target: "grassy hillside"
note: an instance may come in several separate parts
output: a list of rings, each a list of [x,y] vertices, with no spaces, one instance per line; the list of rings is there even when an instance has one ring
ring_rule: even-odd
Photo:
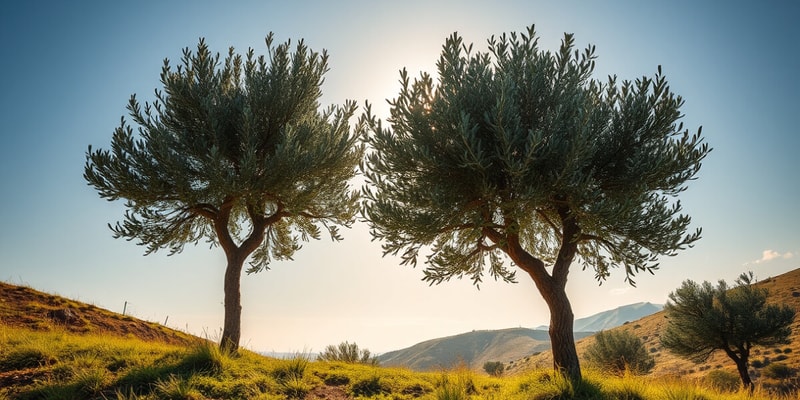
[[[716,352],[706,363],[696,364],[673,355],[661,346],[659,335],[665,329],[667,322],[664,311],[662,311],[610,330],[622,330],[631,332],[641,339],[645,346],[655,358],[657,364],[651,374],[656,377],[683,377],[691,379],[700,379],[706,377],[711,371],[720,370],[735,373],[735,364],[722,352]],[[778,384],[762,377],[764,368],[771,363],[781,363],[800,372],[800,316],[793,322],[791,344],[770,348],[755,348],[751,356],[751,374],[756,380],[771,384]],[[755,285],[768,289],[770,294],[769,301],[778,304],[788,304],[800,312],[800,268],[778,276],[763,279]],[[547,351],[536,355],[529,355],[513,363],[509,373],[521,373],[552,365],[552,354]],[[577,341],[577,348],[579,355],[583,355],[590,344],[594,341],[592,336]]]
[[[599,399],[703,399],[707,400],[797,398],[788,396],[776,397],[759,388],[753,398],[739,392],[726,392],[702,383],[691,383],[675,378],[613,377],[586,370],[584,381],[574,385],[561,379],[547,368],[505,377],[492,377],[465,369],[446,370],[422,373],[403,369],[354,364],[311,362],[301,354],[291,359],[275,359],[244,350],[235,355],[221,353],[215,344],[147,322],[123,316],[85,304],[24,288],[3,284],[0,294],[0,400],[19,399],[322,399],[335,400],[368,398],[377,399]],[[64,313],[54,312],[66,308],[77,310],[72,317],[64,318]]]
[[[128,337],[174,344],[188,344],[196,342],[198,338],[188,334],[170,329],[156,323],[143,321],[133,317],[121,315],[92,305],[41,292],[28,287],[12,285],[0,281],[0,323],[8,327],[21,327],[38,331],[61,330],[71,333],[105,335],[117,337]]]

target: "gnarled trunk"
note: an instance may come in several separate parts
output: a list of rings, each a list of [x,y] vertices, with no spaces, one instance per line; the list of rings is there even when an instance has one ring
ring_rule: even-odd
[[[549,332],[551,343],[553,357],[554,369],[566,376],[573,381],[579,381],[581,378],[581,373],[579,360],[575,344],[573,328],[574,324],[574,315],[572,311],[570,303],[565,291],[555,287],[554,290],[543,296],[549,308],[551,314]]]
[[[749,360],[749,346],[745,347],[744,345],[735,346],[739,353],[727,345],[723,349],[728,356],[735,362],[741,380],[744,387],[748,389],[751,394],[754,390],[755,386],[749,374],[748,368]]]

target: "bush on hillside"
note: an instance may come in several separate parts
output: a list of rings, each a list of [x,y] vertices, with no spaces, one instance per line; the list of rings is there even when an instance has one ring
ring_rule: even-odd
[[[491,375],[496,376],[501,376],[505,368],[504,363],[497,361],[489,361],[484,363],[483,367],[484,371]]]
[[[711,371],[706,375],[705,379],[710,385],[718,390],[730,392],[738,390],[741,386],[741,380],[738,374],[729,371],[718,369]]]
[[[772,363],[764,368],[762,372],[763,376],[768,378],[781,380],[785,379],[790,378],[796,375],[796,370],[793,368],[783,363]]]
[[[621,374],[627,371],[636,374],[647,374],[652,370],[655,364],[655,358],[648,353],[640,339],[630,332],[624,331],[602,331],[595,335],[595,342],[587,348],[585,357],[591,365],[615,374]]]
[[[378,365],[378,361],[376,356],[372,356],[368,349],[360,349],[356,343],[351,344],[346,341],[337,345],[328,345],[324,351],[318,356],[318,359],[324,361],[337,361],[349,363],[356,363]]]

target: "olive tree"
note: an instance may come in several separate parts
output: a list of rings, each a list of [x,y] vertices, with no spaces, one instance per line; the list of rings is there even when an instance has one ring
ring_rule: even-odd
[[[222,62],[201,39],[195,53],[186,48],[176,69],[165,59],[160,77],[163,90],[155,90],[155,101],[141,105],[134,94],[126,105],[136,130],[124,118],[113,133],[110,150],[87,150],[84,177],[100,196],[111,201],[125,198],[125,219],[111,226],[114,237],[137,241],[146,247],[146,255],[165,248],[172,254],[181,252],[186,244],[208,241],[223,248],[227,261],[224,276],[224,324],[220,346],[234,351],[239,348],[241,315],[240,280],[245,260],[250,259],[249,273],[265,270],[272,260],[289,260],[305,240],[320,238],[323,230],[339,241],[338,226],[351,226],[358,208],[358,192],[350,190],[347,183],[354,175],[364,152],[356,134],[351,134],[350,120],[358,107],[352,102],[320,110],[321,85],[327,68],[327,53],[312,52],[301,39],[292,50],[290,41],[274,46],[271,32],[266,39],[268,57],[255,55],[251,48],[243,58],[231,48]]]
[[[614,266],[621,268],[632,285],[635,273],[656,271],[658,257],[673,255],[700,239],[700,229],[687,233],[691,221],[675,198],[695,176],[709,150],[698,131],[692,134],[678,123],[684,101],[671,91],[659,66],[657,75],[619,83],[614,76],[603,82],[591,78],[595,64],[594,45],[578,52],[572,34],[565,34],[558,52],[540,50],[533,26],[526,33],[508,33],[488,39],[488,52],[474,51],[457,33],[447,38],[437,64],[438,81],[425,72],[411,81],[405,68],[400,74],[401,87],[398,96],[390,101],[389,127],[367,110],[363,117],[369,125],[364,212],[374,238],[383,242],[384,255],[400,255],[403,264],[416,265],[421,254],[426,254],[424,279],[432,284],[467,276],[478,286],[485,274],[514,283],[516,268],[530,276],[550,309],[550,333],[556,370],[578,380],[581,374],[573,336],[573,313],[565,288],[573,261],[592,271],[600,282],[608,278]],[[508,257],[515,269],[504,261]]]
[[[669,300],[665,306],[668,323],[665,332],[660,336],[663,346],[676,354],[697,362],[704,362],[716,351],[721,350],[733,360],[736,365],[742,384],[752,391],[754,386],[748,370],[750,350],[755,346],[767,346],[788,343],[791,332],[791,325],[795,317],[795,310],[788,305],[768,304],[768,290],[754,285],[752,272],[738,276],[735,287],[729,288],[725,281],[720,280],[716,287],[707,281],[700,284],[690,280],[684,281],[680,288],[669,294]]]

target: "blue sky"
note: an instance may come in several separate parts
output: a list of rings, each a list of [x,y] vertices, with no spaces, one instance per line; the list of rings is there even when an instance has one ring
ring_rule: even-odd
[[[389,112],[385,100],[396,96],[400,69],[432,72],[445,38],[455,30],[481,50],[490,35],[523,30],[535,23],[543,48],[556,49],[564,32],[574,32],[578,46],[597,45],[597,79],[613,73],[623,80],[653,74],[661,64],[673,91],[685,98],[683,123],[694,130],[701,125],[707,142],[714,148],[696,179],[679,199],[704,235],[695,248],[663,260],[659,272],[638,277],[638,288],[629,288],[619,270],[600,287],[589,272],[573,267],[568,288],[577,317],[640,301],[661,303],[684,280],[731,280],[750,269],[761,279],[800,267],[800,170],[799,97],[800,3],[793,1],[741,2],[578,2],[498,1],[428,2],[337,1],[254,2],[107,2],[4,2],[0,7],[1,88],[0,95],[0,279],[77,299],[121,312],[125,301],[132,315],[214,338],[222,324],[222,276],[225,262],[220,248],[190,247],[183,254],[142,256],[143,248],[113,237],[106,225],[122,217],[123,205],[102,200],[82,180],[86,146],[107,147],[131,94],[151,101],[164,57],[177,61],[184,47],[194,47],[202,36],[215,51],[225,52],[229,46],[264,54],[264,37],[272,30],[278,41],[304,39],[313,50],[328,49],[331,69],[324,84],[322,104],[370,101],[381,118]],[[357,224],[340,243],[308,242],[292,262],[275,263],[270,271],[243,277],[243,345],[256,350],[315,351],[348,339],[379,353],[405,347],[426,339],[474,330],[547,324],[548,312],[530,280],[513,285],[488,282],[478,291],[466,279],[428,288],[419,269],[398,266],[399,259],[381,256],[379,244],[371,241],[365,225]]]

